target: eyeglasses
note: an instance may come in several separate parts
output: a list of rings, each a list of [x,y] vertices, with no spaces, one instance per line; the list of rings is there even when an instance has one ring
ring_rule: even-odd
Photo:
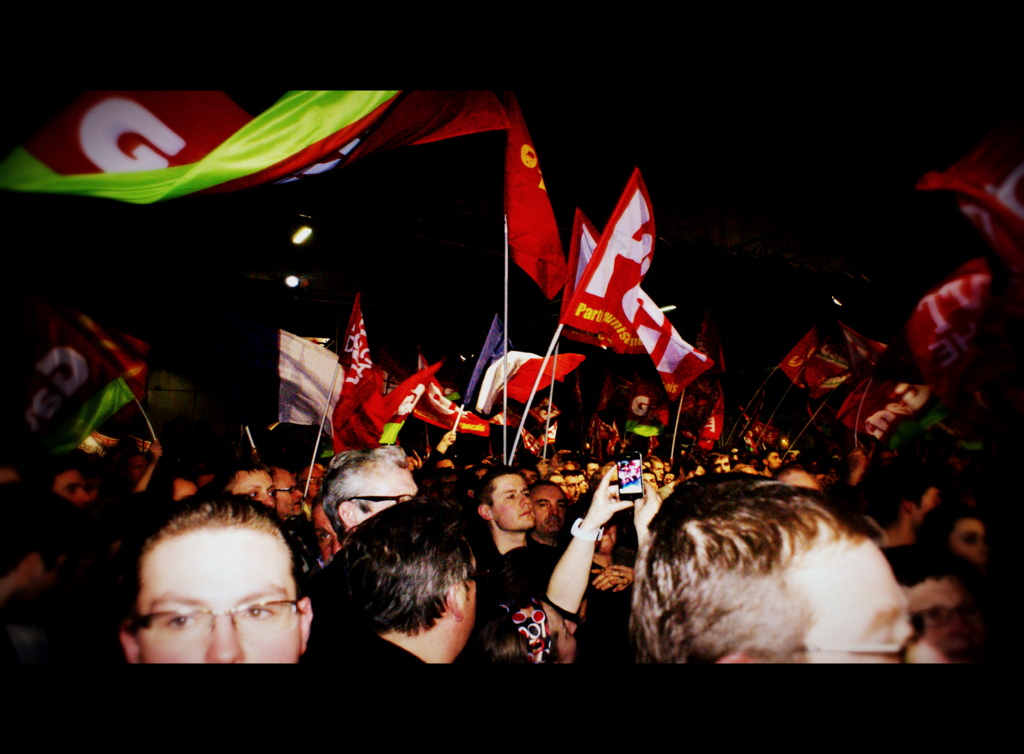
[[[943,627],[949,625],[952,621],[955,614],[965,622],[975,622],[980,620],[981,616],[980,612],[974,604],[962,604],[954,608],[940,607],[935,607],[913,613],[911,617],[922,621],[926,627]]]
[[[392,496],[375,496],[359,495],[349,498],[349,500],[357,500],[369,502],[383,502],[404,503],[414,499],[414,495],[408,495]]]
[[[217,617],[229,616],[235,629],[244,636],[253,638],[271,635],[290,626],[292,616],[297,612],[297,600],[282,600],[265,602],[218,611],[203,609],[184,612],[173,611],[159,612],[137,617],[134,622],[136,628],[149,630],[153,640],[165,644],[183,644],[198,640],[212,632]]]
[[[274,488],[270,490],[271,495],[276,495],[279,493],[288,493],[290,494],[300,490],[300,488],[296,486],[292,486],[285,488]]]

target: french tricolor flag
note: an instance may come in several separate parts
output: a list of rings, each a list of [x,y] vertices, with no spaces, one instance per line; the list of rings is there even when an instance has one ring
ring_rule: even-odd
[[[344,381],[344,369],[340,366],[338,355],[310,340],[280,329],[274,329],[225,313],[217,330],[220,356],[239,410],[246,423],[255,426],[268,426],[276,421],[319,426],[326,410],[327,419],[323,429],[330,435],[332,430],[330,421]]]

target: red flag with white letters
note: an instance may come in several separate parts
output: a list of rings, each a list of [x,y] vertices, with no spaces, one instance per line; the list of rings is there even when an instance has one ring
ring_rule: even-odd
[[[979,231],[1010,271],[1011,285],[1006,295],[1018,308],[1024,305],[1024,115],[1018,115],[1001,125],[985,136],[975,148],[945,172],[928,172],[918,182],[916,188],[920,190],[949,190],[955,192],[960,209]]]
[[[613,350],[621,354],[648,353],[654,362],[670,398],[674,400],[685,386],[713,364],[711,360],[684,341],[640,285],[653,260],[654,226],[652,206],[639,170],[635,168],[586,269],[560,319],[560,323],[602,336]]]

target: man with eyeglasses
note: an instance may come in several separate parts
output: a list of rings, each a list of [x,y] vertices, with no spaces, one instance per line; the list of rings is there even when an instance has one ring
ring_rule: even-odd
[[[305,649],[313,615],[309,598],[298,598],[292,553],[271,511],[236,498],[223,497],[189,503],[178,509],[141,545],[136,566],[128,576],[134,580],[135,601],[119,633],[128,663],[296,663]]]
[[[986,629],[983,616],[971,593],[975,576],[969,567],[958,558],[917,545],[909,545],[888,549],[884,551],[907,597],[911,620],[916,632],[915,641],[908,651],[907,661],[913,663],[978,663],[984,660]]]
[[[835,510],[821,493],[760,478],[716,482],[714,475],[681,486],[663,504],[645,531],[638,524],[639,551],[630,626],[638,662],[665,663],[710,662],[899,662],[912,634],[905,599],[886,560],[859,519],[849,519]]]
[[[349,532],[386,509],[412,499],[417,493],[417,486],[407,466],[405,453],[394,445],[372,449],[343,451],[333,457],[321,491],[321,501],[327,520],[342,543]],[[328,663],[345,661],[346,656],[343,637],[351,634],[352,612],[348,592],[349,573],[336,557],[308,580],[306,592],[311,598],[317,617],[304,663]]]

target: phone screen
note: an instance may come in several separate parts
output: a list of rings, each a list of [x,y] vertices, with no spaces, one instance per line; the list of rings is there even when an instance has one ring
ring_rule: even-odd
[[[616,460],[619,485],[619,499],[638,498],[643,496],[642,458],[639,453],[621,457]]]

